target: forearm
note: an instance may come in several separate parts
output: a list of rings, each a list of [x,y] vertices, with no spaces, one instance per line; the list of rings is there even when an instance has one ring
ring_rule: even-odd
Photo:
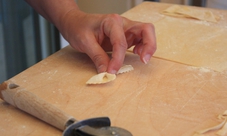
[[[74,0],[24,0],[28,3],[40,14],[45,18],[56,26],[59,27],[63,22],[64,18],[67,14],[68,13],[72,10],[78,10],[78,14],[80,11]]]
[[[70,44],[74,48],[79,51],[87,54],[92,60],[94,62],[98,72],[107,72],[115,74],[119,69],[123,63],[125,55],[126,49],[134,45],[136,46],[134,50],[136,54],[138,54],[143,62],[147,63],[154,52],[156,48],[156,42],[154,28],[152,24],[136,22],[127,19],[115,14],[87,14],[79,10],[79,9],[74,0],[26,0],[36,11],[56,26],[63,36]],[[111,58],[106,54],[104,49],[112,49],[113,53]]]

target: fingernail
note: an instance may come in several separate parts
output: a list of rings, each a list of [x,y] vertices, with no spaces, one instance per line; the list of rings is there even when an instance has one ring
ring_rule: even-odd
[[[148,63],[151,57],[151,55],[149,54],[148,54],[143,57],[143,61],[146,65]]]
[[[115,74],[116,74],[117,71],[116,70],[112,70],[108,73]]]

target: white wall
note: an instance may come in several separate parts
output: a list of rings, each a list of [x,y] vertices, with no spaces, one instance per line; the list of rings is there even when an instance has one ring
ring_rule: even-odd
[[[184,4],[184,0],[160,0],[160,2],[168,3],[177,4]]]
[[[94,1],[88,0],[77,0],[77,3],[79,7],[82,11],[84,11],[88,13],[116,13],[121,14],[126,11],[135,6],[135,0],[92,0]]]
[[[214,8],[223,9],[227,9],[227,0],[207,0],[207,7]]]
[[[76,0],[77,4],[82,11],[89,13],[103,13],[101,14],[114,13],[121,14],[130,9],[136,5],[137,5],[144,1],[142,0]],[[69,44],[61,35],[61,46],[62,48]]]

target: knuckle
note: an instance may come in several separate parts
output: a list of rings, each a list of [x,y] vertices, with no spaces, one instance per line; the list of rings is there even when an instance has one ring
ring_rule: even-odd
[[[103,55],[99,54],[95,55],[92,57],[92,59],[99,73],[101,72],[105,72],[107,69],[107,63],[105,63],[109,60],[105,60],[105,57]]]
[[[127,50],[128,46],[125,42],[121,42],[117,45],[123,50]]]
[[[117,41],[113,41],[113,46],[116,46],[118,49],[123,50],[127,50],[128,46],[128,45],[125,41],[121,41],[115,40]]]
[[[120,15],[116,14],[108,14],[106,18],[107,21],[110,22],[117,22],[115,21],[120,22],[122,21],[122,17]]]
[[[110,17],[114,19],[120,19],[121,18],[120,15],[116,14],[109,14],[109,18]]]
[[[97,65],[100,65],[101,62],[103,62],[103,57],[104,59],[103,55],[99,54],[97,54],[92,57],[93,62]]]
[[[153,24],[149,23],[143,23],[142,26],[143,30],[144,29],[150,30],[148,29],[152,30],[155,30],[155,28]]]

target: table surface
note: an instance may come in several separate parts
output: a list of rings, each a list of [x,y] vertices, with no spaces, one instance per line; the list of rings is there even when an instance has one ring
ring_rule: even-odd
[[[95,117],[106,116],[110,117],[112,125],[124,128],[130,131],[134,136],[138,136],[181,135],[193,135],[195,131],[215,125],[221,121],[217,119],[217,116],[227,110],[227,73],[224,69],[218,70],[211,65],[203,64],[193,64],[194,62],[184,62],[167,58],[161,54],[155,55],[147,65],[143,64],[137,55],[127,52],[124,63],[132,65],[135,69],[131,72],[118,75],[116,79],[110,83],[99,85],[85,85],[86,81],[92,76],[96,74],[96,70],[94,65],[87,55],[78,52],[68,46],[10,79],[12,81],[66,112],[79,120]],[[13,107],[5,102],[0,101],[0,134],[5,136],[14,135],[20,136],[29,135],[58,136],[63,135],[61,131]],[[170,4],[165,4],[145,2],[121,15],[131,19],[146,22],[150,22],[157,26],[161,23],[163,19],[170,18],[160,13],[163,10],[170,6]],[[213,28],[220,27],[226,30],[227,22],[227,11],[201,8],[201,10],[208,10],[222,14],[222,18],[217,24],[206,22],[205,24]],[[163,33],[159,33],[159,27],[157,30],[158,47],[165,43],[161,41]],[[175,21],[187,20],[191,24],[200,22],[197,20],[186,19],[180,18],[174,18]],[[201,54],[210,54],[205,49]],[[225,39],[219,39],[224,41],[223,45],[227,46]],[[214,135],[214,131],[207,135]],[[217,54],[220,59],[222,54]],[[186,25],[184,29],[190,29]],[[190,44],[188,44],[188,50],[190,50]],[[162,48],[156,51],[160,52]],[[174,39],[184,41],[182,39]],[[179,44],[183,43],[175,41]],[[192,35],[197,33],[195,31]]]

